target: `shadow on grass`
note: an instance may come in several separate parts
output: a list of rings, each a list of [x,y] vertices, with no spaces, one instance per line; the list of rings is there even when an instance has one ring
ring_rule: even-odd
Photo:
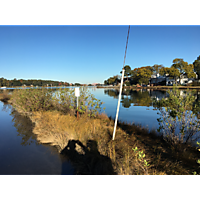
[[[112,163],[109,157],[100,154],[98,150],[97,143],[97,142],[93,140],[89,140],[87,141],[87,145],[85,146],[78,140],[69,140],[68,145],[62,150],[61,154],[67,157],[72,163],[75,169],[75,174],[80,175],[113,175],[115,174],[112,166]],[[66,169],[62,169],[63,172]]]

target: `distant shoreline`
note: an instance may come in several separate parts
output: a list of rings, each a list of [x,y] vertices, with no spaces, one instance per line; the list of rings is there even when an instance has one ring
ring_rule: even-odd
[[[162,89],[173,89],[173,86],[152,86],[146,87],[140,86],[142,87],[130,86],[125,86],[122,88],[129,89],[159,89],[157,90]],[[200,89],[200,86],[177,86],[178,89]],[[116,89],[120,89],[120,86],[97,86],[97,88],[101,88]]]

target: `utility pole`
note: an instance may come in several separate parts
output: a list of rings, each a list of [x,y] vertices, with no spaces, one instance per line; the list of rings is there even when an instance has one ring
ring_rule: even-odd
[[[112,141],[113,140],[115,139],[115,135],[117,124],[119,110],[121,98],[122,88],[123,84],[124,74],[125,69],[124,68],[126,56],[127,47],[128,43],[129,33],[130,29],[130,25],[129,25],[127,38],[125,51],[124,60],[122,72],[121,82],[120,89],[119,97],[118,102],[117,110],[116,115],[114,128],[113,135]]]

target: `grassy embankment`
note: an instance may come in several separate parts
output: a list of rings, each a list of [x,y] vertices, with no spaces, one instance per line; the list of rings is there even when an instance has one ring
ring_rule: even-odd
[[[95,110],[95,115],[89,118],[88,113],[92,114],[86,108],[78,120],[75,115],[76,111],[75,106],[69,103],[73,95],[69,98],[66,92],[60,98],[59,104],[47,90],[14,90],[10,103],[21,113],[28,115],[34,124],[33,133],[37,134],[37,139],[42,143],[48,143],[57,147],[58,151],[69,158],[73,164],[76,170],[76,174],[163,174],[192,174],[193,171],[200,172],[196,160],[200,157],[198,152],[195,148],[188,146],[184,152],[185,146],[182,144],[175,146],[165,142],[162,137],[158,136],[153,130],[149,135],[148,130],[139,126],[122,123],[118,123],[115,141],[112,140],[114,121],[110,119],[104,114],[98,114]],[[132,150],[136,147],[145,154],[145,158],[139,158],[138,154]],[[144,160],[148,162],[149,166],[146,166]]]

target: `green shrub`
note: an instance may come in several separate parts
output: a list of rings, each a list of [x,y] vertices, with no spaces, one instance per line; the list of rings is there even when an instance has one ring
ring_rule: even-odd
[[[31,112],[45,110],[49,110],[49,109],[52,105],[52,94],[46,89],[17,89],[19,90],[14,90],[12,95],[11,100],[12,103],[14,108],[18,108],[19,109],[23,112]]]
[[[195,100],[195,98],[189,90],[182,96],[180,95],[180,91],[176,88],[174,87],[172,91],[168,90],[169,96],[169,98],[160,100],[160,101],[155,102],[155,104],[158,108],[159,109],[159,113],[158,113],[161,117],[157,119],[159,123],[159,127],[158,131],[162,133],[165,139],[170,142],[175,143],[179,142],[184,143],[195,141],[197,141],[199,137],[200,123],[196,116],[191,110]]]
[[[69,113],[73,115],[75,115],[77,110],[77,97],[75,96],[75,92],[74,88],[67,88],[63,89],[60,89],[54,92],[54,94],[51,90],[45,89],[24,89],[14,90],[11,100],[14,107],[23,112],[46,111],[50,109],[58,110],[59,111],[65,114]],[[94,97],[88,90],[87,88],[81,87],[80,90],[80,96],[78,99],[78,110],[80,114],[86,114],[90,117],[96,117],[96,116],[101,110],[102,102]]]
[[[85,87],[80,87],[80,95],[78,98],[78,110],[80,114],[86,114],[90,117],[95,117],[100,112],[102,108],[101,107],[103,103],[104,102],[102,102],[94,97],[94,95],[90,93],[88,89]],[[54,105],[56,108],[56,109],[65,113],[71,112],[71,113],[75,114],[77,110],[77,97],[75,96],[75,92],[74,88],[67,88],[65,89],[59,89],[59,90],[55,92],[54,99]]]

